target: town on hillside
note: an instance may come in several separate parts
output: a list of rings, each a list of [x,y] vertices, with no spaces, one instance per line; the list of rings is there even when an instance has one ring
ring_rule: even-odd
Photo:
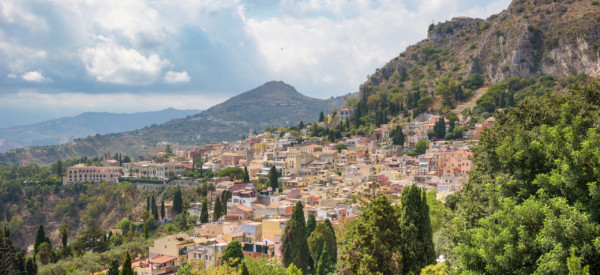
[[[182,188],[207,188],[207,201],[191,203],[182,207],[196,221],[192,234],[180,233],[167,235],[155,240],[147,252],[148,257],[134,259],[133,266],[137,274],[172,274],[183,264],[195,260],[207,267],[220,265],[226,248],[231,241],[238,241],[241,245],[244,256],[273,258],[280,262],[282,258],[282,230],[288,221],[297,202],[303,205],[305,218],[313,215],[317,223],[328,220],[343,233],[345,221],[355,220],[361,212],[361,206],[383,193],[397,203],[404,188],[414,185],[429,191],[434,190],[438,200],[442,201],[462,188],[472,167],[470,146],[476,145],[482,130],[493,125],[493,118],[473,124],[467,119],[447,122],[443,117],[429,113],[424,113],[410,120],[400,113],[396,123],[382,124],[368,135],[343,137],[336,142],[331,142],[325,137],[311,137],[309,127],[298,126],[298,132],[275,129],[256,134],[251,129],[246,138],[233,142],[214,143],[196,146],[186,146],[164,142],[148,149],[148,157],[125,161],[106,152],[101,166],[79,164],[69,167],[63,179],[64,186],[80,182],[132,182],[138,190],[147,191],[174,184]],[[314,126],[326,126],[352,118],[352,110],[345,108],[332,115],[326,116]],[[157,220],[163,224],[175,218],[174,201],[165,200]],[[437,139],[435,131],[451,133],[454,127],[464,127],[463,135],[453,140]],[[195,175],[199,172],[212,174],[209,178]],[[112,232],[122,234],[122,229],[118,228]]]

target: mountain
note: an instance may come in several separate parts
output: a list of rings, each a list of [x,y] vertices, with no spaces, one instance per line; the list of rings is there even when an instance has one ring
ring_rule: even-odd
[[[401,90],[410,90],[416,86],[433,91],[440,78],[446,77],[456,81],[464,81],[472,74],[481,74],[489,84],[506,81],[512,77],[520,78],[545,75],[566,76],[581,74],[596,76],[600,73],[600,6],[597,1],[587,0],[574,1],[570,0],[538,0],[532,1],[514,0],[507,9],[484,20],[460,17],[429,27],[427,39],[409,47],[405,51],[376,71],[360,88],[359,98],[375,93],[383,88],[397,87]]]
[[[72,142],[66,144],[54,146],[39,146],[15,149],[5,153],[0,153],[0,165],[10,165],[45,164],[62,159],[74,159],[86,156],[94,156],[99,155],[106,151],[120,152],[133,156],[142,156],[147,154],[147,147],[155,145],[160,142],[175,142],[185,145],[202,144],[211,142],[239,140],[242,136],[247,135],[250,129],[258,131],[270,126],[295,125],[301,121],[308,122],[317,120],[321,111],[328,113],[334,108],[343,108],[346,99],[357,95],[348,95],[324,100],[307,97],[296,91],[294,87],[280,81],[270,81],[261,86],[233,97],[226,101],[198,114],[184,118],[174,119],[162,124],[149,126],[133,131],[102,135],[98,134],[84,138],[77,138]]]
[[[200,110],[178,110],[171,108],[158,111],[149,112],[125,113],[88,112],[72,117],[66,117],[23,126],[16,126],[0,129],[0,152],[5,152],[11,149],[31,146],[60,144],[69,142],[76,138],[86,137],[90,135],[123,132],[137,129],[154,124],[159,124],[176,118],[180,118],[200,113]]]

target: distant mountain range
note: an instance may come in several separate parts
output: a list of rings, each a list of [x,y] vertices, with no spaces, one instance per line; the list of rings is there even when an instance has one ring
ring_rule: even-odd
[[[185,118],[174,119],[162,124],[149,126],[136,130],[126,132],[101,135],[95,135],[84,138],[78,138],[71,142],[61,145],[31,147],[15,149],[5,153],[0,153],[0,165],[25,165],[34,163],[45,164],[62,159],[73,159],[82,157],[99,155],[106,151],[119,152],[133,156],[142,156],[147,154],[147,147],[155,145],[159,142],[175,142],[186,145],[203,144],[210,142],[229,141],[238,140],[252,129],[257,132],[269,126],[297,125],[300,121],[309,122],[317,120],[321,111],[327,114],[334,108],[342,108],[347,98],[358,95],[357,93],[324,100],[308,97],[300,93],[293,87],[281,81],[270,81],[261,86],[233,97],[226,101],[198,114],[192,115]]]
[[[88,112],[72,117],[65,117],[28,125],[16,126],[0,129],[0,152],[5,152],[11,149],[31,146],[63,144],[71,141],[75,138],[80,138],[92,135],[114,133],[134,130],[155,124],[160,124],[170,120],[200,113],[202,110],[178,110],[171,108],[159,111],[127,113]]]

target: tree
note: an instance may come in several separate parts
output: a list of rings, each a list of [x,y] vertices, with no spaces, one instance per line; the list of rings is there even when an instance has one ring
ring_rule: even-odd
[[[66,224],[62,224],[59,229],[59,231],[61,235],[62,246],[63,248],[67,246],[68,236],[68,225]]]
[[[438,139],[444,139],[446,134],[446,131],[445,120],[443,116],[434,124],[433,130],[434,132],[434,136]]]
[[[309,258],[309,250],[306,237],[306,227],[302,203],[298,200],[293,210],[290,220],[287,222],[282,235],[282,244],[281,248],[282,252],[282,261],[285,267],[286,267],[293,263],[296,266],[305,272],[308,270]]]
[[[227,215],[227,208],[228,200],[229,200],[231,196],[231,192],[228,190],[224,190],[221,195],[221,199],[222,211],[223,215]]]
[[[39,246],[44,242],[46,241],[46,236],[45,234],[43,225],[39,225],[37,230],[36,233],[34,243],[34,253],[37,254]]]
[[[415,144],[413,152],[410,154],[417,156],[415,155],[420,155],[425,154],[429,146],[429,141],[427,140],[420,140]]]
[[[433,243],[431,225],[429,215],[429,208],[426,201],[426,193],[420,188],[414,185],[410,185],[403,189],[401,200],[402,206],[402,215],[400,221],[402,248],[403,273],[407,274],[411,273],[416,274],[420,273],[421,269],[426,266],[434,263],[436,258]]]
[[[335,230],[331,222],[328,218],[326,218],[323,223],[328,227],[333,234],[333,242],[336,246],[337,248],[337,238],[335,232]],[[330,254],[334,260],[334,262],[337,262],[337,249],[332,249],[328,252],[330,252]]]
[[[200,217],[200,222],[203,223],[208,223],[209,221],[208,206],[208,202],[205,200],[202,204],[201,212]]]
[[[60,159],[57,161],[56,170],[56,174],[59,176],[57,177],[62,177],[62,173],[63,169],[62,165],[62,161]]]
[[[307,242],[312,260],[313,260],[316,265],[314,269],[318,270],[322,269],[319,266],[321,260],[323,260],[326,265],[323,270],[330,270],[332,266],[335,266],[336,261],[335,254],[337,254],[337,245],[335,241],[335,233],[329,228],[327,224],[323,223],[318,223],[314,231],[308,239]],[[324,260],[322,257],[322,252],[327,252],[327,256]]]
[[[30,257],[28,257],[25,262],[25,274],[28,275],[37,275],[38,273],[38,267],[36,263],[34,258]]]
[[[241,262],[244,258],[242,248],[240,242],[236,240],[232,240],[227,246],[224,252],[222,257],[222,261],[223,263],[233,267],[237,267]]]
[[[268,174],[267,176],[269,180],[270,184],[270,188],[271,187],[273,192],[275,192],[275,190],[279,188],[279,180],[278,182],[279,175],[275,166],[273,165],[270,169]]]
[[[250,182],[250,179],[248,171],[247,166],[244,166],[244,175],[243,182],[247,183]]]
[[[244,275],[250,275],[250,274],[247,267],[246,266],[245,262],[243,262],[241,268],[241,273],[239,274]]]
[[[149,195],[146,200],[147,200],[146,205],[146,211],[150,212],[151,210],[151,200]]]
[[[106,275],[119,275],[119,261],[116,259],[112,259],[109,265],[109,269],[107,271]]]
[[[164,197],[161,201],[160,214],[161,219],[164,219],[165,217],[165,210]]]
[[[403,145],[404,143],[405,138],[403,133],[402,131],[402,127],[398,125],[394,131],[392,140],[394,145]]]
[[[317,121],[322,122],[324,121],[324,114],[322,110],[319,115],[319,120]]]
[[[50,259],[50,254],[52,253],[52,249],[51,244],[47,242],[44,242],[38,246],[38,253],[41,263],[44,265],[48,264]]]
[[[316,274],[321,275],[326,275],[330,273],[335,265],[335,261],[332,260],[332,256],[329,253],[329,249],[323,246],[323,250],[318,261],[318,262],[316,270]]]
[[[400,217],[400,211],[397,207],[393,207],[390,200],[385,196],[382,195],[373,200],[359,216],[357,219],[348,224],[345,236],[346,239],[341,251],[341,273],[362,274],[398,274],[402,272],[400,229],[399,219]]]
[[[245,176],[245,170],[238,167],[227,167],[219,172],[218,176],[220,177],[224,177],[226,176],[230,178],[232,180],[239,179],[244,180]]]
[[[315,229],[316,227],[316,219],[313,213],[309,214],[307,222],[307,238],[310,237],[310,236]]]
[[[179,214],[182,212],[183,208],[183,203],[181,191],[178,185],[174,194],[173,203],[173,212],[174,210],[175,214]]]
[[[126,255],[123,265],[120,272],[120,275],[133,275],[135,274],[132,268],[131,256],[130,255],[128,251],[126,254]]]
[[[213,211],[213,221],[218,221],[222,215],[222,208],[221,201],[219,196],[217,196],[217,197],[214,204]]]
[[[151,206],[152,214],[155,220],[158,220],[158,208],[156,204],[155,196],[152,196],[151,202]]]

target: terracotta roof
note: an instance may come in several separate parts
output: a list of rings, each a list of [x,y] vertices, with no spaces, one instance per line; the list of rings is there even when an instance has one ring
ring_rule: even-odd
[[[176,257],[168,256],[161,256],[150,260],[150,263],[159,264],[163,264],[171,261],[175,261],[177,259]]]

